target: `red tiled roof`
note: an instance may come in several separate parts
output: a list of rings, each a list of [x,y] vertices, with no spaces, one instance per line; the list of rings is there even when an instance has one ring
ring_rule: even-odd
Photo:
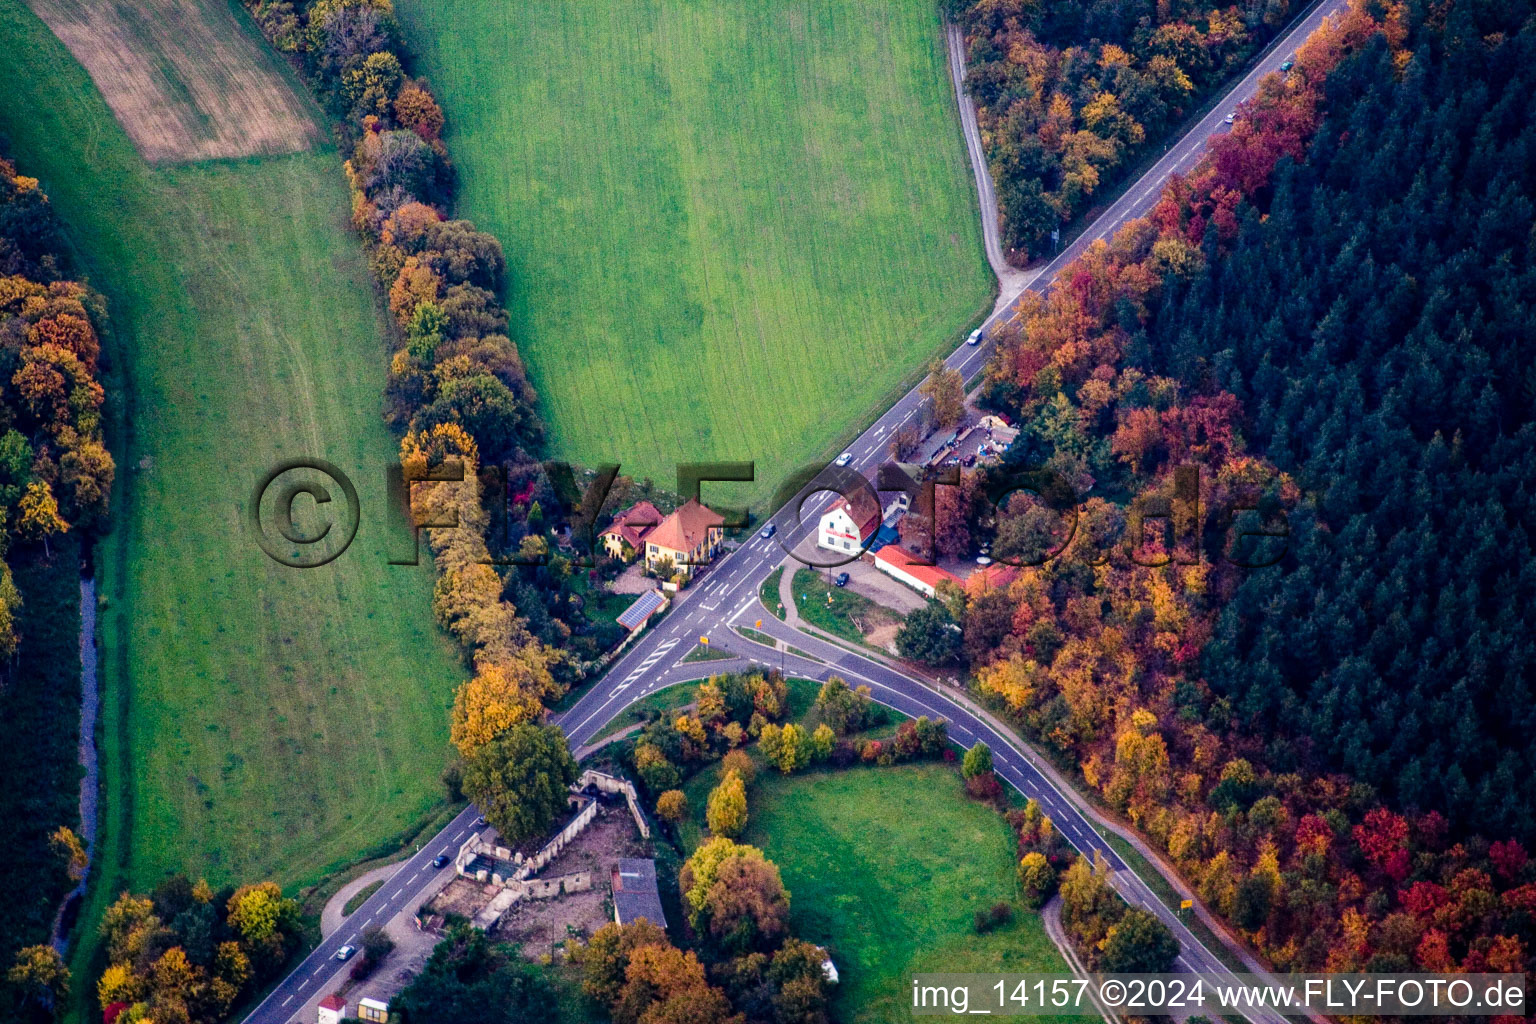
[[[642,501],[619,513],[600,536],[617,535],[632,548],[638,550],[647,536],[663,520],[660,512],[649,501]]]
[[[710,528],[723,526],[724,518],[694,499],[690,500],[662,520],[650,534],[646,536],[645,541],[674,551],[691,552],[705,541]]]
[[[915,556],[895,544],[887,544],[874,553],[875,559],[884,561],[902,570],[907,574],[931,586],[935,586],[942,581],[961,582],[955,575],[937,566],[918,564]]]
[[[978,569],[966,579],[967,587],[990,588],[1002,589],[1007,587],[1018,578],[1022,571],[1020,567],[1006,564],[996,563]]]
[[[338,1011],[344,1010],[347,1004],[344,998],[336,994],[331,994],[322,999],[319,1004],[319,1008],[324,1009]]]
[[[835,494],[832,500],[823,511],[823,516],[840,508],[845,511],[857,526],[861,543],[869,539],[880,526],[882,513],[878,500],[872,492],[864,488],[858,488],[851,499],[841,494]]]

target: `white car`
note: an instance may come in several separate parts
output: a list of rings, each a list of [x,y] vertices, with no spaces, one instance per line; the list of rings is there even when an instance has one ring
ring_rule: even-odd
[[[1224,124],[1230,125],[1234,123],[1236,114],[1236,110],[1228,113],[1224,119]]]
[[[845,452],[836,459],[835,464],[840,467],[846,467],[851,462],[853,457],[850,452]]]
[[[972,331],[968,337],[966,343],[968,345],[974,346],[979,344],[982,334],[982,330],[979,328]]]
[[[351,945],[344,945],[337,949],[333,957],[334,960],[345,962],[352,956],[355,951],[355,947]]]

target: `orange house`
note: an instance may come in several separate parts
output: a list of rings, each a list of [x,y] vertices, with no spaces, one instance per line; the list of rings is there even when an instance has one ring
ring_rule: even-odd
[[[644,538],[646,566],[653,571],[664,562],[670,562],[676,573],[686,577],[691,576],[696,567],[707,565],[718,552],[723,541],[723,518],[693,498],[664,518]]]

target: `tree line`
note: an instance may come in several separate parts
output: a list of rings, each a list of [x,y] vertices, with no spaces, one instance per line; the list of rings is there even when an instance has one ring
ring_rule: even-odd
[[[13,896],[13,906],[0,929],[0,1017],[22,1021],[49,1019],[68,992],[69,972],[48,943],[58,903],[82,879],[87,861],[76,829],[79,823],[80,628],[78,574],[82,552],[106,520],[115,467],[102,439],[105,304],[99,295],[75,278],[56,216],[38,181],[0,157],[0,775],[9,780],[0,802],[9,837],[0,857],[0,881]]]
[[[1272,75],[1189,177],[1171,180],[1151,215],[1092,247],[1002,332],[983,398],[1022,429],[1007,459],[1018,466],[1046,464],[1084,496],[1074,520],[1022,494],[991,510],[985,471],[960,487],[941,488],[936,543],[974,544],[1043,564],[1000,586],[979,577],[910,617],[899,640],[910,657],[971,667],[980,690],[1166,852],[1201,896],[1283,970],[1526,970],[1536,929],[1536,867],[1530,863],[1529,632],[1522,619],[1528,584],[1532,210],[1531,7],[1458,0],[1450,4],[1353,5],[1301,46],[1289,76]],[[1241,570],[1223,555],[1271,553],[1288,528],[1277,565]],[[1217,522],[1213,508],[1248,506],[1233,522]],[[1200,465],[1193,493],[1178,469]]]

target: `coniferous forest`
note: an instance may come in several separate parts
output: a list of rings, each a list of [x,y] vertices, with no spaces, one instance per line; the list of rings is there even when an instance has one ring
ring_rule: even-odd
[[[1536,839],[1536,706],[1532,691],[1536,572],[1530,537],[1536,469],[1536,307],[1533,219],[1536,196],[1536,39],[1525,4],[1450,4],[1443,30],[1417,32],[1411,60],[1398,67],[1384,39],[1379,38],[1328,76],[1325,114],[1303,161],[1282,160],[1269,195],[1244,208],[1231,250],[1170,286],[1147,332],[1147,369],[1236,395],[1249,446],[1295,477],[1306,497],[1292,513],[1291,555],[1276,568],[1248,574],[1226,605],[1204,657],[1204,677],[1244,729],[1265,740],[1264,760],[1275,770],[1334,769],[1373,786],[1390,805],[1445,814],[1455,831]]]

